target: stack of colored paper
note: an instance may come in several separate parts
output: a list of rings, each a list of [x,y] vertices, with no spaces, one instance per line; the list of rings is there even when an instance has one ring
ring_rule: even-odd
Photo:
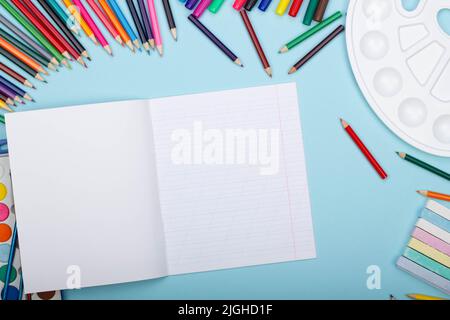
[[[418,220],[407,247],[397,262],[397,266],[401,269],[437,288],[450,295],[450,210],[437,202],[429,200],[421,215]]]

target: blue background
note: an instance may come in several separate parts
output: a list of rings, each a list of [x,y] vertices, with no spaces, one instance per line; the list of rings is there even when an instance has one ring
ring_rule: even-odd
[[[298,18],[274,15],[277,2],[273,2],[265,14],[256,9],[252,11],[251,18],[274,71],[274,79],[269,79],[262,68],[239,15],[231,6],[232,0],[227,0],[218,14],[205,13],[201,21],[218,35],[240,58],[246,68],[237,67],[224,56],[186,19],[188,12],[178,1],[171,1],[178,29],[179,39],[176,43],[170,36],[160,0],[156,2],[164,44],[164,57],[160,58],[154,50],[150,57],[143,53],[134,55],[111,40],[115,58],[110,57],[99,47],[95,47],[85,36],[82,41],[94,59],[87,70],[76,64],[72,71],[65,69],[48,77],[49,84],[36,83],[39,90],[29,92],[38,102],[19,107],[19,111],[115,100],[158,97],[297,81],[318,257],[312,260],[177,276],[142,282],[84,289],[65,292],[65,299],[346,299],[387,299],[391,293],[402,299],[406,293],[416,292],[443,296],[439,292],[397,269],[394,264],[406,244],[425,199],[416,194],[417,189],[427,189],[450,193],[448,182],[399,159],[395,151],[406,151],[449,172],[450,160],[429,155],[410,147],[388,130],[370,109],[356,85],[348,60],[343,34],[292,77],[287,75],[289,68],[329,32],[330,27],[285,55],[276,53],[281,46],[306,28],[300,23],[307,5],[303,5]],[[343,131],[338,120],[340,116],[347,119],[374,153],[389,174],[387,182],[380,179]],[[367,275],[366,270],[371,264],[381,267],[381,290],[369,290],[366,285]],[[327,14],[340,10],[346,12],[348,1],[331,1]],[[0,137],[5,137],[4,128],[0,128]],[[118,251],[117,260],[122,259]]]

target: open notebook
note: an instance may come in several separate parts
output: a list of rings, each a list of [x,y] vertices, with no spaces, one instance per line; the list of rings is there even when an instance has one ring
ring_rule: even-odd
[[[316,256],[296,88],[295,84],[279,85],[149,100],[117,102],[8,114],[6,119],[25,291],[36,292],[70,288],[77,273],[82,287],[142,280],[178,274],[312,258]]]

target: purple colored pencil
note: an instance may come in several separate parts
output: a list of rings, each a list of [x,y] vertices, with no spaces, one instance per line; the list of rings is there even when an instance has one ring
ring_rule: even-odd
[[[208,29],[207,29],[192,13],[188,18],[198,29],[216,45],[221,51],[235,63],[240,66],[243,67],[243,66],[238,57],[227,47]]]
[[[20,99],[18,95],[6,85],[4,83],[0,82],[0,93],[9,98],[14,100],[19,101],[17,100],[18,98],[20,102]]]
[[[199,1],[200,0],[187,0],[186,4],[185,5],[186,8],[190,10],[194,9]]]
[[[150,22],[150,18],[148,14],[144,0],[138,0],[138,4],[140,13],[142,17],[142,19],[144,26],[144,30],[148,39],[147,39],[153,49],[155,46],[153,33]]]
[[[201,1],[197,7],[195,9],[193,13],[193,14],[197,19],[201,17],[201,16],[204,12],[209,6],[211,4],[212,0],[201,0]]]

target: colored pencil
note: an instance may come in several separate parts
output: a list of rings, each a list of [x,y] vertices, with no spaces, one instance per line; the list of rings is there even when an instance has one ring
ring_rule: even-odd
[[[115,28],[117,30],[123,41],[130,49],[130,50],[134,52],[135,48],[132,42],[130,37],[121,24],[113,11],[109,5],[106,0],[99,0],[99,3],[105,13]]]
[[[48,0],[47,3],[57,15],[59,19],[63,21],[67,28],[77,35],[79,35],[80,31],[78,26],[74,22],[74,21],[66,12],[57,2],[56,0]]]
[[[119,44],[123,45],[123,42],[121,36],[105,14],[95,0],[87,0],[87,2],[91,8],[106,28],[111,35]]]
[[[163,51],[162,40],[160,32],[158,20],[156,11],[154,3],[154,0],[147,0],[148,7],[150,19],[151,24],[154,38],[156,47],[161,57],[163,55]]]
[[[2,109],[9,112],[13,112],[13,110],[9,107],[7,103],[2,100],[0,100],[0,109]],[[5,124],[4,120],[4,116],[2,115],[1,114],[0,121],[1,123]]]
[[[148,54],[150,51],[150,46],[147,39],[144,27],[140,19],[137,11],[135,6],[133,2],[133,0],[126,0],[127,4],[128,7],[138,33],[139,37],[144,48],[147,52]]]
[[[429,198],[450,202],[450,195],[445,194],[432,191],[420,190],[416,192],[423,196]]]
[[[317,22],[321,22],[323,20],[324,14],[328,5],[329,1],[330,0],[319,0],[313,19],[313,20]]]
[[[177,40],[177,30],[175,22],[171,8],[169,0],[162,0],[162,2],[164,9],[169,28],[171,33],[174,40]],[[204,12],[211,2],[211,0],[202,0],[202,2],[197,7],[194,12],[195,13],[196,12],[200,15]]]
[[[20,1],[18,0],[11,0],[20,12],[27,18],[29,22],[31,22],[32,26],[37,29],[40,34],[42,34],[51,45],[54,48],[63,56],[68,59],[70,59],[70,56],[67,50],[61,43],[54,35],[47,26],[44,21],[39,20],[39,18],[32,12],[32,8],[30,6],[30,2],[25,2],[25,0]],[[61,59],[61,64],[66,59]]]
[[[0,22],[4,25],[13,33],[20,39],[37,52],[39,52],[42,56],[51,61],[54,65],[58,66],[60,64],[59,63],[55,57],[51,55],[48,51],[39,44],[36,42],[24,32],[17,27],[6,18],[2,15],[0,13]]]
[[[192,14],[193,14],[198,20],[210,4],[211,2],[211,0],[201,0],[200,2],[195,9]]]
[[[285,12],[288,6],[289,6],[290,0],[280,0],[276,9],[276,14],[280,16],[284,15]]]
[[[94,35],[99,42],[100,44],[109,55],[113,55],[112,49],[100,30],[97,26],[84,6],[81,2],[80,0],[74,0],[74,3],[78,8],[82,17],[86,22],[91,29]]]
[[[18,94],[9,87],[2,82],[0,80],[0,93],[5,96],[15,101],[16,102],[24,104],[22,103],[24,103]]]
[[[316,10],[319,2],[319,0],[310,0],[303,20],[303,24],[308,26],[311,25]]]
[[[296,17],[298,13],[303,2],[303,0],[293,0],[288,14],[292,17]]]
[[[23,277],[22,270],[20,267],[20,278],[19,287],[18,300],[22,300],[23,298],[23,291],[24,287],[23,282]]]
[[[85,57],[89,60],[91,60],[90,56],[85,48],[78,40],[70,30],[62,19],[57,13],[52,6],[48,5],[47,1],[39,0],[40,3],[43,8],[50,17],[59,28],[66,38],[68,42],[69,42],[79,55]]]
[[[341,25],[338,27],[330,34],[315,47],[309,52],[301,59],[290,69],[289,74],[292,74],[296,72],[322,49],[334,39],[341,33],[346,29],[343,27],[345,26]]]
[[[46,82],[39,73],[23,62],[7,51],[1,47],[0,48],[0,55],[2,55],[9,60],[14,64],[27,73],[33,77],[41,81]]]
[[[270,5],[272,1],[273,0],[261,0],[260,5],[259,3],[258,9],[264,12],[265,12]]]
[[[48,60],[33,49],[29,47],[25,44],[4,30],[5,29],[0,28],[0,36],[23,52],[28,55],[39,63],[49,68],[49,69],[56,70],[56,67]]]
[[[107,0],[110,7],[112,9],[119,21],[122,25],[128,34],[135,47],[140,50],[140,42],[137,37],[131,26],[120,8],[116,1],[117,0]]]
[[[408,297],[411,299],[416,300],[439,301],[443,301],[448,300],[448,299],[437,297],[420,294],[407,294],[407,298]]]
[[[40,10],[29,0],[22,0],[28,7],[31,13],[36,17],[43,27],[49,34],[53,36],[55,42],[64,50],[63,54],[69,59],[71,59],[71,56],[79,63],[85,67],[87,67],[80,53],[76,50],[74,46],[68,42],[64,36],[60,33]],[[48,9],[50,8],[44,0],[38,0],[42,7],[45,8],[51,12],[53,12]]]
[[[233,8],[238,11],[240,11],[245,4],[246,2],[246,0],[235,0],[235,2],[233,4]]]
[[[227,47],[205,26],[196,18],[191,14],[188,18],[208,39],[212,42],[231,60],[236,64],[242,67],[244,67],[243,66],[239,58]]]
[[[185,2],[185,7],[190,10],[194,9],[199,1],[200,0],[187,0],[186,4]]]
[[[13,111],[10,107],[10,106],[14,106],[16,105],[14,101],[14,100],[11,99],[7,97],[1,93],[0,94],[1,98],[0,99],[0,109],[1,109],[5,110],[9,112],[13,112]]]
[[[63,63],[67,64],[65,57],[61,53],[61,52],[57,50],[39,30],[28,20],[15,8],[8,2],[4,0],[0,0],[0,4],[26,29],[35,39],[41,45],[53,56],[54,56],[59,63]],[[24,10],[26,10],[22,3],[17,0],[11,0],[17,7],[17,5]]]
[[[400,158],[401,158],[424,169],[437,175],[447,180],[450,180],[450,174],[427,163],[412,156],[405,153],[399,152],[397,152]]]
[[[342,17],[342,12],[338,11],[331,16],[324,20],[320,23],[309,29],[305,32],[301,34],[300,35],[289,42],[283,47],[279,50],[280,53],[284,53],[290,50],[302,42],[309,38],[329,25],[335,21]]]
[[[247,0],[244,6],[245,10],[250,11],[251,11],[258,1],[259,0]]]
[[[383,180],[387,178],[388,176],[381,166],[370,152],[351,127],[345,120],[341,119],[341,123],[343,127],[350,137],[367,159]]]
[[[7,51],[26,64],[34,70],[41,73],[48,74],[48,73],[38,62],[21,51],[14,46],[7,42],[4,38],[0,37],[0,47],[1,47]]]
[[[98,42],[92,30],[85,20],[83,18],[80,13],[78,8],[70,1],[72,0],[63,0],[63,2],[66,7],[72,16],[78,23],[85,34],[93,41],[95,45],[98,45]]]
[[[30,101],[34,101],[34,99],[27,93],[22,89],[11,82],[5,78],[1,76],[0,77],[0,83],[1,83],[8,87],[18,95],[23,98]]]
[[[217,13],[220,9],[225,0],[213,0],[208,9],[211,13]]]
[[[0,70],[2,71],[12,78],[26,86],[31,88],[35,88],[35,86],[23,76],[17,72],[10,68],[4,64],[0,62]]]
[[[8,295],[9,285],[11,277],[12,267],[16,250],[17,232],[17,223],[15,223],[11,242],[10,246],[10,250],[8,260],[6,274],[4,284],[5,282],[5,285],[2,294],[2,300],[7,300]]]
[[[268,77],[272,77],[272,70],[261,45],[254,29],[246,11],[244,10],[240,10],[240,14],[250,37],[259,57],[262,64],[265,72],[270,76]]]
[[[155,44],[153,34],[152,28],[151,27],[150,18],[147,12],[147,10],[145,4],[145,0],[138,0],[138,5],[142,20],[144,25],[144,29],[146,33],[146,36],[148,40],[148,42],[152,48],[155,48]]]

